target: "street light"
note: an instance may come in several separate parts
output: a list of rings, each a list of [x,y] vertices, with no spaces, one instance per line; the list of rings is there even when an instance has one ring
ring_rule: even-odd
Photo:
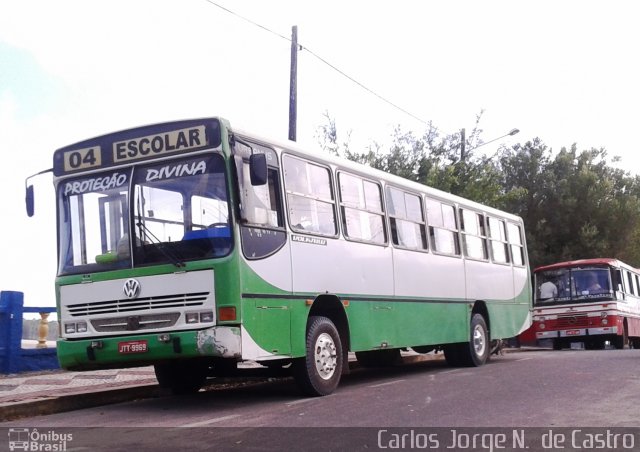
[[[496,141],[509,136],[514,136],[520,132],[518,128],[514,128],[506,134],[488,141],[480,144],[469,150],[474,150],[480,147],[485,145]],[[466,144],[465,131],[464,127],[461,131],[461,161],[464,161],[465,157],[465,146]]]

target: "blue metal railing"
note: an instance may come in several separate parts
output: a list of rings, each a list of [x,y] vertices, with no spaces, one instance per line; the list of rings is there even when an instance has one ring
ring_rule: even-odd
[[[56,308],[48,307],[24,307],[24,293],[15,291],[0,291],[0,373],[7,374],[33,370],[53,369],[59,367],[55,348],[22,349],[23,313],[49,313],[56,312]]]

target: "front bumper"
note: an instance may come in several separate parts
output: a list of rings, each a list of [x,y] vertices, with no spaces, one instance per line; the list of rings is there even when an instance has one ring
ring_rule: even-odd
[[[93,339],[74,340],[58,339],[57,344],[58,359],[62,368],[73,370],[89,370],[93,369],[131,367],[150,365],[167,360],[212,357],[241,359],[242,353],[241,328],[230,326],[218,326],[203,330],[136,335]],[[144,348],[142,352],[124,353],[120,344],[134,341],[138,344],[145,343],[145,347],[137,347],[136,350]]]
[[[611,327],[568,329],[552,331],[540,331],[536,332],[536,338],[540,340],[541,339],[568,338],[573,337],[595,336],[604,335],[618,335],[618,329],[616,325]]]

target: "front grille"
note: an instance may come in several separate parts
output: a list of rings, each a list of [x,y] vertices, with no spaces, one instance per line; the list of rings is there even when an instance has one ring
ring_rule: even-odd
[[[156,329],[170,327],[176,324],[180,316],[180,313],[167,313],[161,314],[121,317],[102,319],[95,319],[90,321],[95,331],[103,333],[111,332],[134,331]]]
[[[170,308],[178,308],[200,306],[205,302],[209,294],[208,292],[199,292],[201,293],[179,294],[161,296],[157,296],[133,299],[123,299],[84,303],[72,304],[66,306],[66,310],[72,317],[83,316],[90,316],[104,314],[109,314]]]
[[[588,315],[571,315],[569,316],[558,316],[557,322],[557,326],[561,328],[588,327]]]

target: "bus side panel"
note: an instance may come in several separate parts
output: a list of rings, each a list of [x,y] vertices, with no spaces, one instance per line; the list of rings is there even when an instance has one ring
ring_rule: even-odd
[[[307,293],[318,294],[322,293],[347,294],[373,294],[377,296],[388,297],[393,295],[393,274],[391,248],[362,243],[333,239],[328,239],[321,244],[291,241],[291,258],[294,263],[292,271],[294,293]]]
[[[464,273],[463,260],[459,258],[398,249],[393,250],[395,277],[394,292],[397,297],[427,297],[442,300],[465,300],[464,281]]]
[[[241,288],[243,333],[249,335],[251,339],[245,338],[245,346],[248,339],[252,347],[243,347],[243,358],[250,359],[272,358],[277,355],[289,355],[291,351],[291,315],[293,308],[296,304],[304,306],[304,300],[291,299],[291,261],[289,247],[285,246],[271,256],[257,260],[242,259],[242,283]]]
[[[393,273],[391,248],[387,247],[336,239],[327,239],[323,241],[310,243],[298,241],[290,241],[292,259],[295,264],[292,269],[293,289],[294,294],[307,294],[311,296],[324,293],[337,294],[345,301],[349,301],[349,306],[346,310],[348,316],[351,339],[364,348],[373,348],[386,340],[393,316],[386,303],[373,303],[369,301],[378,298],[391,298],[393,294]],[[298,349],[297,345],[304,347],[306,318],[294,316],[292,327],[292,337],[294,352]],[[359,325],[368,325],[364,329]],[[355,344],[351,342],[352,349]]]
[[[367,302],[371,314],[369,318],[361,316],[351,304],[347,310],[351,335],[351,350],[356,351],[367,350],[385,347],[392,348],[409,347],[421,345],[435,345],[456,342],[468,341],[469,331],[468,319],[470,310],[468,304],[464,303],[417,300],[412,302],[403,301],[383,302]]]
[[[407,303],[398,301],[395,306],[396,316],[394,320],[395,336],[399,345],[406,346],[450,343],[467,341],[469,333],[469,312],[468,305],[465,301],[465,283],[464,262],[461,258],[399,249],[394,249],[394,292],[398,299],[416,298],[415,302]],[[387,324],[379,326],[387,330],[391,325]]]
[[[513,277],[515,293],[513,300],[503,301],[494,301],[487,304],[491,325],[491,329],[490,333],[492,339],[503,339],[517,336],[531,326],[531,285],[528,270],[523,267],[513,267]]]
[[[486,301],[491,300],[498,300],[508,302],[513,301],[515,297],[514,290],[514,282],[512,274],[512,267],[508,265],[493,264],[488,262],[477,261],[465,259],[465,275],[467,292],[466,297],[470,301],[482,300]]]

